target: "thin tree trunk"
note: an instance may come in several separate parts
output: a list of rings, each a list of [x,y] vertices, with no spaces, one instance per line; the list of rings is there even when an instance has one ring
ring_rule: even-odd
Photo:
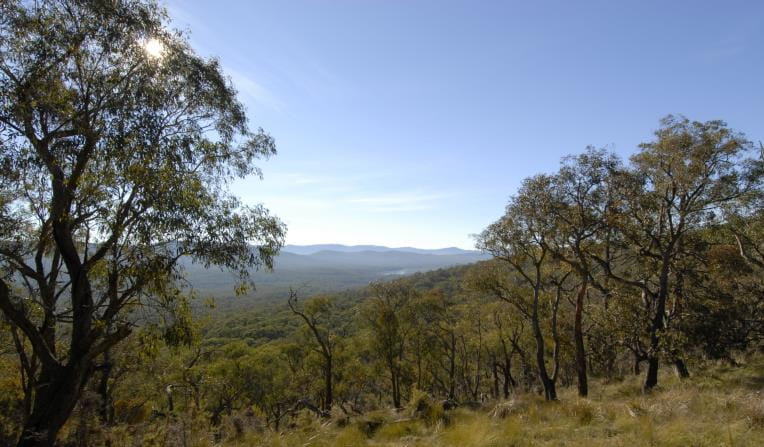
[[[494,360],[492,363],[493,390],[493,395],[494,399],[499,399],[500,395],[499,390],[499,384],[498,363]]]
[[[100,397],[99,410],[99,415],[101,422],[108,425],[112,423],[114,411],[109,384],[112,368],[109,349],[103,353],[103,363],[101,366],[101,376],[98,384],[97,391]]]
[[[517,384],[511,374],[511,363],[508,357],[503,368],[504,375],[503,388],[503,394],[505,399],[508,399],[510,395],[510,390],[515,388]]]
[[[659,289],[656,298],[656,305],[652,323],[650,329],[650,348],[648,354],[648,368],[643,388],[644,392],[649,392],[658,384],[660,337],[665,327],[665,309],[668,290],[669,262],[668,255],[664,255],[663,263],[659,283]]]
[[[686,365],[682,358],[676,358],[674,361],[674,365],[677,376],[681,379],[685,379],[690,377],[690,374]]]
[[[582,321],[584,302],[586,296],[588,285],[588,275],[582,275],[582,283],[576,300],[574,330],[575,352],[576,367],[578,383],[578,395],[585,398],[588,394],[587,365]]]
[[[398,375],[395,366],[391,363],[390,367],[391,377],[392,394],[393,404],[395,409],[401,408],[401,401]]]
[[[548,375],[545,362],[545,346],[543,337],[538,319],[538,313],[534,312],[532,323],[534,335],[536,342],[536,360],[540,379],[544,388],[545,400],[552,401],[557,399],[555,385]]]
[[[455,379],[456,367],[455,361],[456,351],[456,343],[455,334],[451,333],[451,352],[450,359],[449,382],[449,399],[454,400],[455,398],[455,385],[456,377]]]
[[[332,360],[332,356],[325,356],[325,390],[324,411],[330,412],[333,404],[333,381]]]
[[[422,388],[422,382],[423,378],[422,371],[422,359],[421,348],[417,348],[417,389],[421,390]]]

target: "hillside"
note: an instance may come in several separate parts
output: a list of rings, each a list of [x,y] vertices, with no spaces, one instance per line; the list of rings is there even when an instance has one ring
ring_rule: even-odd
[[[284,300],[269,302],[256,302],[245,309],[240,307],[234,312],[226,312],[231,306],[223,306],[224,310],[214,309],[203,328],[203,343],[208,346],[218,346],[231,342],[242,341],[253,346],[288,338],[298,329],[301,323],[288,308]],[[415,273],[404,277],[395,277],[396,281],[409,285],[422,292],[439,290],[449,294],[457,294],[462,290],[461,285],[471,265],[460,265],[451,267]],[[359,286],[336,292],[331,294],[336,312],[342,320],[351,321],[356,318],[357,308],[371,296],[372,292],[368,286]],[[302,298],[310,298],[304,289],[297,289]]]
[[[494,312],[499,309],[508,318],[509,309],[470,289],[470,280],[477,274],[494,271],[501,265],[491,261],[412,274],[384,283],[414,292],[410,320],[399,320],[428,344],[417,345],[419,338],[409,340],[405,373],[410,375],[405,399],[396,411],[384,393],[389,379],[376,351],[366,347],[372,334],[364,309],[379,302],[379,291],[368,285],[331,294],[329,307],[313,307],[320,331],[337,340],[335,361],[338,403],[331,411],[320,416],[305,406],[321,400],[321,357],[310,332],[285,303],[272,303],[233,313],[214,313],[201,319],[200,341],[194,346],[161,349],[149,355],[140,337],[113,354],[119,368],[110,388],[117,413],[114,425],[101,425],[88,408],[79,409],[61,436],[72,440],[86,426],[91,440],[114,446],[145,445],[294,446],[556,446],[757,446],[764,435],[764,356],[760,349],[737,353],[725,359],[709,360],[697,354],[688,359],[692,376],[681,380],[667,364],[660,370],[661,384],[647,395],[642,390],[643,373],[631,371],[628,356],[619,356],[612,372],[606,372],[607,359],[598,359],[596,326],[591,328],[592,368],[589,397],[578,397],[568,357],[563,357],[558,400],[546,402],[528,359],[532,342],[521,321],[502,319],[514,327],[502,327]],[[491,375],[506,336],[515,337],[520,346],[510,354],[511,374],[501,379]],[[455,354],[457,394],[450,400],[443,386],[443,362]],[[415,382],[417,346],[422,346],[430,380],[419,389]],[[451,354],[438,336],[452,334],[460,343]],[[315,299],[302,295],[297,306],[306,310]],[[480,388],[472,389],[471,375],[481,378]],[[474,326],[476,315],[485,323]]]
[[[527,446],[635,446],[738,446],[760,446],[764,437],[764,357],[759,355],[746,360],[743,365],[736,367],[720,364],[708,364],[693,377],[682,381],[665,371],[666,380],[661,388],[648,395],[642,394],[638,377],[633,376],[610,383],[599,380],[595,382],[597,392],[587,399],[578,398],[572,388],[564,391],[559,402],[546,402],[538,395],[520,394],[504,401],[475,404],[472,409],[464,407],[444,412],[439,403],[422,395],[401,412],[382,411],[356,418],[345,418],[340,413],[329,423],[304,418],[294,430],[284,433],[268,432],[227,444],[231,446],[289,446],[294,445],[317,446],[457,446],[462,447]]]
[[[286,246],[275,260],[273,271],[255,271],[252,276],[256,289],[234,300],[225,299],[233,295],[236,279],[232,274],[214,267],[208,268],[188,262],[184,263],[186,277],[200,296],[215,296],[220,305],[237,307],[259,303],[282,302],[290,288],[300,289],[303,295],[334,292],[365,285],[374,280],[397,277],[454,266],[474,263],[489,257],[479,252],[450,248],[435,250],[423,250],[411,248],[395,249],[377,246],[363,246],[349,247],[337,245],[317,246]]]

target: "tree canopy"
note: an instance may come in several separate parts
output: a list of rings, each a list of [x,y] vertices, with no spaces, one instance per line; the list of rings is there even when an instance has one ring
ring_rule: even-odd
[[[183,34],[168,30],[166,13],[152,1],[98,2],[75,0],[18,1],[0,2],[0,269],[0,309],[22,341],[27,393],[32,394],[21,444],[52,443],[56,432],[68,416],[98,357],[127,336],[138,317],[137,309],[150,304],[152,311],[177,309],[184,294],[178,260],[185,256],[205,265],[218,265],[237,272],[244,281],[252,267],[271,267],[273,257],[283,243],[285,227],[262,206],[246,206],[227,189],[234,178],[261,174],[254,161],[275,154],[274,140],[262,130],[252,130],[243,107],[218,61],[197,56]]]

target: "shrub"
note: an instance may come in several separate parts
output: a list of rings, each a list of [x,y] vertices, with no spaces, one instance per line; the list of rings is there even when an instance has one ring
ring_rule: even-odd
[[[359,431],[363,433],[369,438],[373,437],[376,432],[383,426],[385,422],[385,418],[381,412],[375,412],[367,415],[361,418],[356,421],[355,426]]]
[[[438,403],[430,396],[426,393],[418,390],[415,390],[409,402],[408,409],[412,418],[418,419],[424,421],[427,425],[432,426],[440,423],[447,424],[449,420],[443,405]]]

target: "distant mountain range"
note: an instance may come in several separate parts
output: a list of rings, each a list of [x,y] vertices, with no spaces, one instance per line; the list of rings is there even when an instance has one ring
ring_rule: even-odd
[[[307,246],[287,245],[275,260],[273,272],[259,271],[253,273],[256,290],[245,297],[224,301],[230,304],[242,305],[252,299],[271,302],[284,300],[290,288],[299,289],[302,295],[333,292],[366,285],[375,280],[477,262],[490,257],[478,251],[464,250],[455,247],[431,250],[407,247],[397,248],[370,245],[348,246],[332,244]],[[236,281],[232,274],[216,268],[207,268],[186,262],[186,277],[200,295],[224,298],[232,296]]]
[[[391,251],[412,253],[442,255],[477,254],[481,252],[473,250],[466,250],[455,247],[450,247],[438,249],[423,249],[411,247],[400,247],[394,248],[375,245],[356,245],[350,246],[338,244],[318,244],[314,245],[285,245],[281,251],[303,255],[309,255],[324,251],[329,251],[349,253],[354,253],[367,251],[380,252],[386,252]]]

